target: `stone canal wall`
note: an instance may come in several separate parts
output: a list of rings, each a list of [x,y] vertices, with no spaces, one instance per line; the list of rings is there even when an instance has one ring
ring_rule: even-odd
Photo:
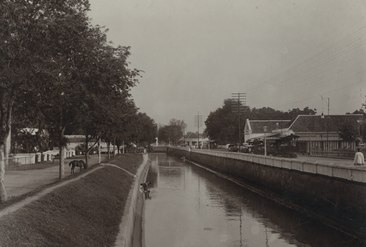
[[[141,222],[143,215],[143,202],[144,204],[143,194],[139,192],[140,183],[145,182],[149,167],[150,163],[148,161],[148,155],[143,155],[143,162],[137,171],[135,179],[126,202],[124,212],[121,220],[120,229],[115,242],[114,247],[121,247],[144,246],[143,240],[141,236],[138,232],[143,230],[139,226]]]
[[[287,198],[299,205],[310,209],[317,214],[324,216],[335,222],[340,222],[344,225],[352,232],[356,232],[365,236],[366,218],[366,168],[360,167],[340,166],[317,163],[303,162],[293,159],[279,158],[257,155],[206,150],[194,150],[190,151],[180,148],[169,148],[168,153],[173,155],[182,156],[203,166],[231,177],[243,180],[251,185],[273,192],[280,197]]]

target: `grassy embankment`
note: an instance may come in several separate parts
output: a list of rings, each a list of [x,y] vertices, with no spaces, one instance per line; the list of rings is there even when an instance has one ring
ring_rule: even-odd
[[[126,200],[134,178],[119,169],[111,167],[105,167],[79,180],[57,189],[49,194],[11,214],[0,218],[0,247],[15,246],[91,246],[112,246],[119,229],[119,226]],[[122,167],[135,174],[137,169],[142,162],[142,155],[138,154],[125,154],[109,162]]]

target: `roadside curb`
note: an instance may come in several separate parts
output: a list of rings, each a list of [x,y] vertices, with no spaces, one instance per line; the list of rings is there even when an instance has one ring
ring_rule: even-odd
[[[132,186],[128,195],[123,214],[119,228],[119,232],[116,238],[114,245],[116,247],[128,247],[132,246],[134,232],[135,218],[139,192],[139,184],[145,180],[146,178],[149,166],[148,158],[148,154],[143,154],[143,162],[138,169]]]

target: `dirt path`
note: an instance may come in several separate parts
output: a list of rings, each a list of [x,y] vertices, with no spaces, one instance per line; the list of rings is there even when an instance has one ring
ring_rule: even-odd
[[[22,247],[46,247],[50,246],[57,247],[69,246],[78,247],[90,246],[88,247],[113,246],[120,229],[121,220],[131,188],[136,179],[133,175],[144,160],[141,154],[127,154],[110,161],[113,165],[102,165],[86,171],[78,176],[70,177],[66,180],[57,184],[51,185],[39,193],[34,192],[34,196],[30,196],[17,203],[0,210],[0,247],[11,247],[15,246]]]
[[[88,171],[83,174],[76,177],[57,184],[53,186],[47,188],[36,194],[32,196],[27,197],[24,199],[1,210],[0,211],[0,218],[4,216],[14,212],[35,201],[48,194],[56,189],[76,181],[98,170],[103,168],[103,166],[100,166]]]
[[[116,168],[122,171],[135,178],[137,176],[136,175],[114,164],[102,163],[100,166],[88,171],[81,175],[74,178],[57,184],[53,186],[47,188],[36,194],[32,196],[27,197],[24,199],[1,210],[0,211],[0,218],[4,216],[14,212],[23,207],[31,203],[52,192],[56,189],[66,185],[72,182],[79,180],[84,177],[94,172],[107,166]],[[46,171],[41,172],[42,176],[46,176],[50,174],[50,173],[47,168]],[[32,172],[35,174],[27,177],[36,177],[33,175],[40,175],[39,171],[29,171],[27,172]],[[33,188],[34,189],[40,186],[41,184]],[[50,182],[52,182],[52,178],[49,178]],[[32,189],[32,187],[30,188],[27,189]]]
[[[48,184],[51,184],[59,181],[59,169],[58,165],[54,165],[49,167],[40,169],[20,170],[12,170],[6,171],[5,180],[5,185],[9,198],[17,197],[33,191],[42,187]],[[89,156],[89,166],[92,167],[98,163],[98,157],[94,156]],[[69,159],[65,163],[65,177],[69,177],[71,173],[68,165]],[[81,159],[84,157],[75,157],[75,159]],[[76,169],[76,173],[78,173],[80,169]]]

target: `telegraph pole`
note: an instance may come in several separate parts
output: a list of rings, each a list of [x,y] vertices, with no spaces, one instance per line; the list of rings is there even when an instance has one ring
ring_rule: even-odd
[[[198,112],[195,116],[195,124],[198,130],[198,138],[197,147],[200,148],[199,139],[200,141],[200,133],[199,131],[200,125],[202,122],[202,115]]]
[[[329,117],[330,107],[330,99],[328,96],[327,101],[328,99],[327,104],[328,102],[327,106],[328,104],[327,112],[328,118],[325,120],[327,120],[326,123],[326,129],[327,133],[326,131],[327,136],[326,151],[329,151],[329,121],[330,115]]]
[[[245,112],[244,111],[244,108],[246,104],[246,93],[240,92],[235,92],[237,93],[232,93],[232,99],[231,104],[232,110],[233,112],[237,112],[238,116],[238,139],[239,147],[238,152],[240,152],[240,148],[242,143],[241,130],[241,113]]]

